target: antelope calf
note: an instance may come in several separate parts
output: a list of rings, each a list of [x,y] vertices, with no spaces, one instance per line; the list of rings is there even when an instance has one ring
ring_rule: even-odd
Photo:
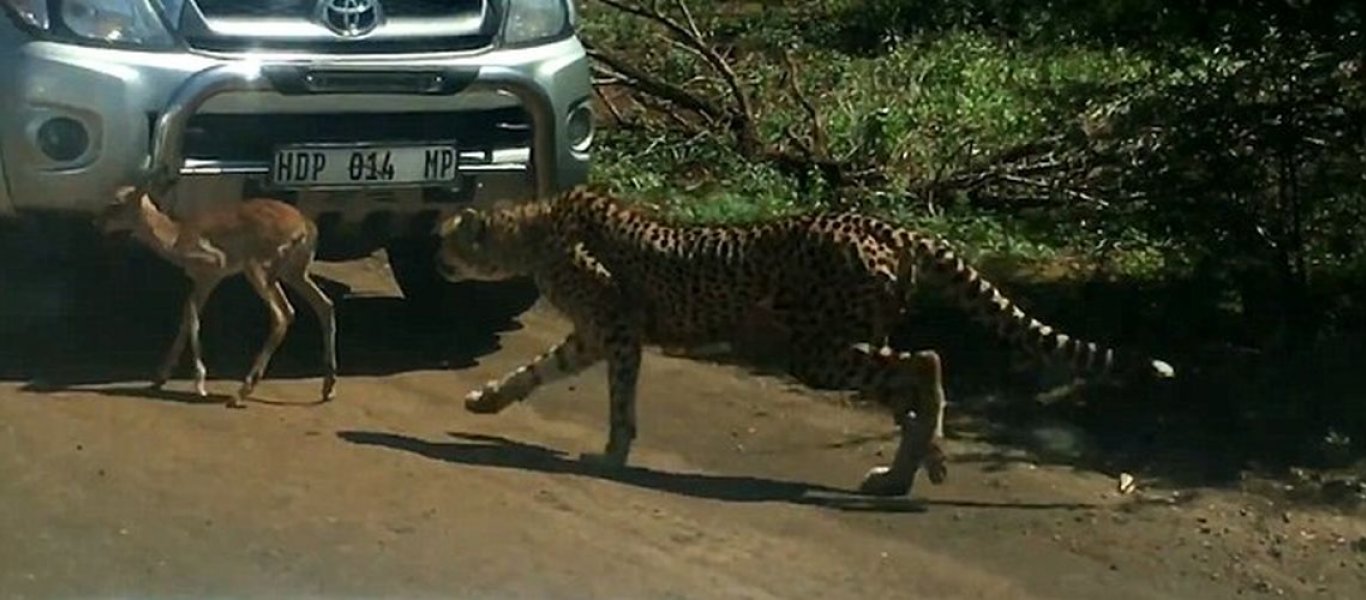
[[[207,209],[178,222],[159,210],[143,187],[127,186],[117,189],[114,201],[96,219],[98,227],[107,235],[125,231],[186,273],[194,285],[185,305],[179,331],[151,386],[157,390],[169,379],[189,340],[195,367],[195,391],[201,396],[207,396],[199,333],[201,310],[216,286],[226,278],[241,272],[266,304],[271,316],[271,331],[235,398],[228,399],[227,407],[240,408],[263,376],[272,355],[281,343],[296,314],[279,282],[287,285],[305,299],[321,322],[325,368],[320,401],[331,400],[336,378],[334,305],[309,277],[317,240],[317,226],[292,206],[276,200],[255,198],[233,205]]]

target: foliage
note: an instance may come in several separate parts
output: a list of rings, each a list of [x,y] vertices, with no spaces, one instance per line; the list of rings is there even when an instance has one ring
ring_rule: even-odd
[[[651,96],[606,72],[600,89],[611,110],[594,177],[691,220],[737,220],[850,204],[943,234],[979,260],[1098,281],[1117,278],[1165,281],[1172,291],[1149,329],[1171,331],[1167,340],[1196,372],[1215,373],[1234,356],[1257,356],[1231,379],[1207,380],[1196,386],[1228,393],[1226,410],[1316,436],[1330,430],[1366,444],[1366,411],[1341,384],[1356,368],[1340,359],[1365,350],[1366,323],[1366,46],[1359,3],[1332,0],[1073,0],[1027,3],[998,0],[804,0],[784,3],[700,2],[685,14],[676,2],[649,3],[680,19],[690,15],[710,47],[734,69],[738,86],[753,106],[754,143],[809,159],[804,167],[741,151],[738,134],[679,104]],[[724,106],[735,90],[698,49],[670,41],[655,25],[592,0],[583,2],[586,40],[709,102]],[[829,177],[828,162],[861,176]]]

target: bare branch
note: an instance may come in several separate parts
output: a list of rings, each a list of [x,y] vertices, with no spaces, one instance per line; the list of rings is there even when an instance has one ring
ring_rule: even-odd
[[[645,93],[667,100],[689,110],[699,113],[711,121],[723,119],[726,113],[707,100],[681,87],[655,77],[617,57],[589,47],[588,53],[590,57],[608,66],[613,70],[631,80],[631,85]]]
[[[786,69],[788,83],[795,98],[811,121],[813,144],[813,154],[823,159],[830,159],[830,154],[828,136],[822,119],[816,108],[802,90],[798,75],[798,69],[789,50],[784,49],[783,55]]]
[[[626,120],[614,103],[605,94],[600,87],[594,85],[593,90],[601,103],[612,117],[619,127],[626,125]]]
[[[739,139],[741,153],[752,157],[757,150],[759,143],[753,107],[749,96],[729,62],[711,47],[698,27],[684,0],[675,0],[675,4],[685,16],[686,24],[681,23],[665,14],[655,6],[647,8],[634,3],[628,3],[617,0],[597,0],[620,11],[638,16],[661,26],[679,40],[696,50],[707,63],[719,74],[729,90],[735,105],[734,110],[729,114],[730,126]]]

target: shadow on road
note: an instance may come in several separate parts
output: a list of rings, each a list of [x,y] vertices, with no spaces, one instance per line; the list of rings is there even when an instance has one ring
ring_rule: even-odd
[[[950,500],[926,500],[873,497],[821,485],[746,476],[711,475],[698,473],[671,473],[640,467],[609,468],[577,460],[560,451],[492,435],[451,432],[454,442],[432,442],[400,434],[365,431],[343,431],[336,435],[348,442],[411,452],[432,459],[471,466],[516,469],[546,473],[586,476],[631,486],[698,498],[738,503],[777,502],[855,512],[912,513],[924,512],[931,506],[949,506],[973,508],[1054,509],[1085,509],[1093,505],[1062,503],[998,503]]]
[[[54,390],[69,386],[148,381],[176,334],[189,285],[182,275],[152,258],[115,264],[107,282],[96,283],[30,274],[22,279],[0,277],[0,381],[26,382],[34,390]],[[499,349],[499,333],[521,328],[516,319],[535,301],[534,287],[490,284],[476,289],[463,289],[451,306],[428,312],[415,311],[402,297],[355,296],[344,283],[317,277],[320,285],[336,305],[338,365],[341,375],[381,376],[413,370],[463,368],[474,365],[478,358]],[[244,376],[269,331],[267,308],[241,277],[233,277],[218,287],[204,309],[200,334],[210,378],[238,379]],[[322,375],[321,333],[315,316],[301,299],[289,292],[298,316],[270,365],[267,379],[313,378]],[[170,385],[183,385],[192,374],[187,351]]]

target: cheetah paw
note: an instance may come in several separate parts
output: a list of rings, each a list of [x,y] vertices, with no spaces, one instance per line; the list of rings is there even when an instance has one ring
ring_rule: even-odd
[[[486,389],[479,389],[471,392],[466,395],[464,403],[467,410],[474,413],[481,414],[496,414],[511,404],[495,391],[491,391]]]
[[[861,493],[877,496],[896,496],[905,495],[910,492],[912,482],[908,479],[893,473],[889,466],[876,466],[869,470],[859,488]]]

